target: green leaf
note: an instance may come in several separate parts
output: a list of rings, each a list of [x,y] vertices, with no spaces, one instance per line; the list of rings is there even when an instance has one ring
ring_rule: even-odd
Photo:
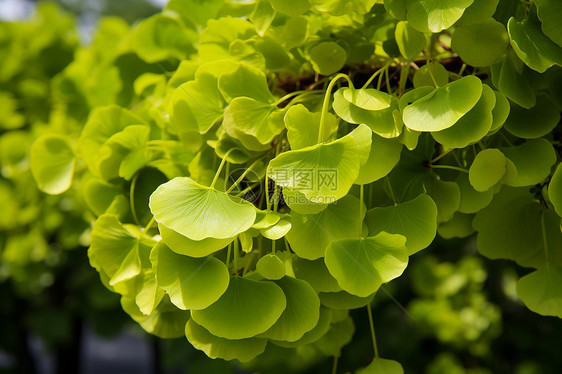
[[[438,232],[440,236],[446,239],[459,238],[466,238],[473,234],[475,231],[472,225],[474,215],[456,212],[451,220],[441,223],[438,228]]]
[[[273,254],[267,254],[259,259],[256,265],[256,269],[259,274],[266,279],[273,280],[279,280],[285,276],[285,265],[281,259],[277,256]]]
[[[384,177],[398,164],[402,148],[402,144],[398,141],[394,139],[385,139],[373,133],[372,136],[371,147],[368,160],[365,164],[361,166],[359,174],[354,184],[369,184]]]
[[[272,7],[268,0],[261,0],[256,3],[254,10],[250,16],[250,20],[255,26],[256,30],[260,36],[264,36],[269,28],[275,17],[276,11]]]
[[[510,104],[508,100],[505,95],[498,91],[494,91],[496,98],[496,103],[492,112],[493,120],[492,125],[490,131],[493,132],[497,131],[506,121],[509,115],[510,111]]]
[[[282,219],[274,225],[268,228],[261,229],[260,232],[265,238],[272,240],[278,240],[284,237],[291,228],[292,225],[289,219]]]
[[[275,10],[292,16],[296,16],[306,12],[306,11],[310,9],[311,5],[308,0],[269,0],[272,6]]]
[[[562,17],[562,7],[559,1],[553,0],[537,0],[533,3],[537,6],[538,16],[541,22],[541,28],[544,34],[557,44],[562,47],[562,25],[561,21]]]
[[[560,120],[560,111],[552,101],[546,96],[540,95],[536,105],[530,109],[526,109],[514,104],[512,104],[509,116],[504,126],[507,131],[518,137],[526,139],[532,139],[539,138],[548,134],[557,126]]]
[[[196,80],[185,83],[178,87],[174,92],[171,98],[169,107],[170,119],[171,123],[180,131],[187,132],[198,132],[203,135],[208,132],[223,113],[226,103],[217,85],[218,81],[217,77],[207,72],[197,73]]]
[[[274,282],[283,290],[287,303],[285,309],[275,324],[264,333],[258,336],[276,340],[293,342],[302,338],[305,333],[313,329],[317,324],[319,320],[320,310],[320,301],[314,289],[305,281],[286,276]]]
[[[172,58],[179,60],[185,60],[189,53],[195,52],[191,41],[195,38],[195,32],[187,30],[178,18],[164,14],[156,14],[142,21],[133,34],[133,41],[132,45],[135,52],[145,61],[151,63]]]
[[[481,22],[457,27],[452,37],[451,46],[454,51],[469,65],[477,67],[485,67],[501,61],[506,52],[509,45],[509,37],[504,25],[491,18]]]
[[[367,212],[366,219],[369,229],[369,235],[374,236],[381,232],[387,232],[393,234],[400,234],[406,238],[406,245],[409,256],[429,246],[435,237],[437,228],[437,216],[438,212],[434,201],[427,194],[422,194],[412,200],[389,207],[378,207],[371,209]]]
[[[250,338],[266,331],[275,324],[285,309],[286,305],[286,298],[281,288],[272,282],[255,281],[236,276],[231,279],[227,290],[219,300],[206,309],[192,311],[192,317],[194,321],[216,336],[228,339],[241,339]]]
[[[442,0],[406,0],[407,18],[411,25],[419,31],[437,33],[452,26],[455,22],[461,18],[465,9],[473,3],[473,0],[450,0],[446,1]]]
[[[52,134],[54,135],[45,135],[37,139],[31,148],[30,154],[31,170],[39,188],[44,192],[51,194],[59,194],[67,190],[71,186],[75,165],[75,156],[71,146],[66,137]]]
[[[427,86],[435,87],[435,83],[439,87],[446,85],[449,81],[449,76],[448,72],[444,66],[438,62],[428,62],[418,70],[415,72],[413,80],[414,87],[417,88]],[[426,95],[424,95],[419,97],[420,98]]]
[[[171,10],[177,13],[188,23],[201,28],[205,27],[208,20],[217,17],[220,10],[224,5],[224,0],[171,0],[165,5],[165,10]]]
[[[310,49],[310,59],[314,70],[318,73],[324,75],[331,75],[342,69],[346,62],[347,58],[347,54],[343,48],[334,42],[323,42]]]
[[[86,162],[90,171],[95,175],[100,176],[99,165],[100,152],[103,146],[113,135],[123,131],[127,126],[145,124],[142,119],[129,111],[116,105],[111,106],[95,108],[90,114],[81,134],[79,141],[78,148],[82,157]]]
[[[308,36],[308,22],[307,18],[300,16],[292,17],[287,20],[282,30],[282,39],[288,49],[300,46],[305,42]]]
[[[496,85],[503,94],[516,103],[521,106],[528,109],[536,105],[536,95],[532,87],[529,79],[527,78],[529,69],[522,62],[514,51],[510,50],[499,68],[499,73],[494,74],[494,69],[492,69],[492,77],[497,76],[499,77]]]
[[[322,258],[312,261],[296,256],[292,256],[290,262],[290,268],[293,273],[288,275],[293,276],[298,279],[301,279],[305,281],[317,292],[339,292],[341,289],[336,280],[329,272]]]
[[[397,23],[395,31],[395,39],[398,46],[401,54],[405,59],[409,59],[413,58],[417,56],[421,53],[424,48],[426,44],[426,39],[423,33],[417,30],[410,25],[408,21],[401,21]]]
[[[243,63],[239,65],[237,69],[231,72],[227,72],[221,75],[218,82],[218,86],[226,101],[230,102],[237,97],[247,97],[263,103],[273,103],[275,100],[269,89],[265,74],[261,71],[246,64]]]
[[[308,200],[315,201],[319,203],[332,202],[345,196],[357,178],[361,165],[365,163],[369,155],[371,138],[371,132],[367,126],[361,125],[344,137],[331,142],[308,147],[283,153],[278,156],[269,163],[268,174],[279,186],[291,188],[303,194]]]
[[[477,142],[487,135],[491,128],[493,121],[493,116],[492,112],[495,106],[496,96],[491,88],[483,83],[482,94],[479,100],[473,108],[456,122],[452,127],[436,132],[432,132],[433,138],[439,143],[449,148],[464,148],[473,143]]]
[[[482,151],[477,154],[469,170],[469,181],[476,191],[482,192],[486,191],[498,183],[506,173],[507,163],[505,155],[498,149],[489,148]]]
[[[437,216],[437,222],[443,222],[448,221],[453,218],[454,213],[459,209],[461,196],[460,193],[460,189],[456,182],[444,181],[432,178],[426,181],[424,185],[428,194],[436,204],[438,213]]]
[[[284,128],[283,117],[274,105],[265,103],[246,97],[237,97],[231,101],[229,109],[225,114],[223,125],[224,128],[229,135],[240,140],[243,145],[251,150],[257,151],[261,150],[249,143],[247,137],[250,136],[261,145],[265,145],[269,148],[271,142]],[[248,136],[239,136],[240,132]]]
[[[501,191],[495,195],[493,201],[485,208],[476,214],[472,225],[478,232],[477,242],[479,252],[486,257],[493,259],[501,258],[515,260],[520,266],[538,268],[544,266],[547,262],[558,265],[562,265],[562,238],[560,234],[560,218],[551,210],[545,210],[543,205],[534,198],[527,188],[515,188],[503,186]],[[545,241],[549,249],[548,253],[548,260],[545,259]],[[544,221],[544,238],[543,235],[543,219]]]
[[[134,298],[126,297],[121,297],[121,305],[124,311],[132,317],[144,330],[161,338],[178,338],[184,335],[185,326],[189,318],[189,312],[177,309],[170,301],[165,298],[162,301],[154,311],[148,315],[142,313],[135,302]]]
[[[226,360],[232,360],[236,359],[242,362],[246,362],[253,359],[264,351],[267,343],[267,339],[257,338],[251,338],[232,340],[218,337],[213,335],[207,330],[190,319],[185,326],[185,334],[188,340],[193,346],[193,347],[202,351],[209,357],[214,359],[219,358]]]
[[[376,111],[388,108],[390,107],[392,99],[391,95],[375,89],[357,89],[349,87],[345,87],[341,89],[344,98],[351,103],[360,108],[371,111]]]
[[[531,310],[539,314],[546,316],[554,316],[562,318],[562,290],[559,288],[562,283],[562,267],[558,266],[547,266],[539,269],[521,278],[517,283],[517,293],[526,306]]]
[[[475,0],[464,12],[462,16],[456,24],[457,25],[465,25],[477,23],[484,21],[492,17],[496,11],[496,9],[500,0]]]
[[[287,129],[287,138],[292,149],[295,150],[311,146],[318,144],[318,135],[320,127],[321,112],[310,112],[303,104],[298,104],[291,107],[286,113],[284,118],[285,126]],[[324,129],[323,133],[325,138],[320,141],[322,142],[329,140],[337,131],[339,123],[338,119],[330,113],[326,114]]]
[[[474,107],[480,98],[482,91],[482,84],[480,79],[474,76],[466,76],[437,89],[406,107],[403,112],[403,117],[404,123],[409,129],[420,131],[438,131],[443,130],[452,126],[471,109]]]
[[[322,305],[335,310],[347,310],[356,309],[364,307],[368,304],[373,300],[374,294],[370,295],[366,297],[360,297],[350,294],[345,291],[341,291],[337,292],[320,292],[319,295]]]
[[[508,23],[508,30],[511,40],[511,44],[518,57],[528,66],[532,69],[537,71],[543,73],[549,68],[554,65],[562,65],[562,47],[558,45],[542,33],[540,26],[527,19],[521,22],[512,17]]]
[[[351,342],[355,329],[353,321],[350,317],[346,317],[346,318],[333,324],[328,332],[322,336],[319,340],[314,343],[314,346],[321,352],[327,356],[332,356],[339,357],[341,353],[341,349],[347,344]]]
[[[467,174],[463,173],[460,173],[455,181],[458,185],[460,189],[460,199],[459,212],[469,214],[476,213],[488,205],[492,200],[495,192],[491,188],[485,191],[476,191],[471,185]]]
[[[360,226],[364,217],[359,217],[359,200],[351,195],[347,195],[336,203],[328,205],[328,207],[320,213],[311,215],[303,215],[296,212],[291,212],[291,218],[292,226],[286,237],[292,249],[299,257],[310,260],[314,260],[323,257],[328,246],[332,241],[340,239],[356,237],[358,235]]]
[[[550,175],[552,167],[556,162],[556,153],[552,144],[547,140],[543,138],[530,140],[518,146],[501,148],[501,150],[509,160],[513,162],[517,171],[517,175],[514,180],[506,181],[506,184],[516,187],[523,186],[529,186],[541,183]]]
[[[375,358],[368,366],[357,371],[356,374],[404,374],[404,370],[399,362],[392,360],[385,359],[379,358]]]
[[[373,132],[383,137],[390,138],[397,137],[401,132],[403,124],[399,117],[398,107],[395,99],[393,100],[388,108],[381,110],[366,110],[355,105],[345,98],[343,93],[347,88],[340,88],[334,95],[333,108],[337,115],[345,121],[354,124],[364,124],[370,127]]]
[[[186,310],[190,309],[197,310],[206,308],[218,300],[227,289],[230,279],[229,271],[225,265],[217,259],[212,257],[196,259],[174,253],[163,242],[159,242],[152,250],[150,257],[158,285],[169,295],[171,302],[180,309]]]
[[[186,177],[179,177],[159,186],[150,197],[149,206],[157,222],[193,240],[202,240],[206,238],[225,239],[231,238],[251,227],[256,217],[255,209],[252,204],[240,198],[230,196],[225,193],[201,185]]]
[[[323,336],[330,328],[333,313],[331,309],[321,306],[320,309],[320,314],[318,322],[315,327],[311,330],[307,332],[299,339],[293,342],[283,341],[271,340],[271,342],[279,346],[287,348],[299,347],[304,345],[313,343]]]
[[[384,6],[387,12],[393,17],[400,20],[405,20],[406,18],[406,0],[384,0]]]
[[[562,164],[559,164],[556,169],[552,176],[552,177],[548,186],[548,196],[555,210],[560,217],[562,217]]]
[[[327,268],[343,290],[360,297],[365,297],[377,291],[382,284],[400,276],[407,266],[408,262],[408,251],[405,246],[406,240],[404,236],[380,232],[376,236],[363,239],[344,239],[333,241],[326,250],[325,261]]]

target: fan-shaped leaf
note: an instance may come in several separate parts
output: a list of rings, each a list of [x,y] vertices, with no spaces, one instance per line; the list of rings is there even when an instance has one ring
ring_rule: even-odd
[[[462,16],[465,9],[473,3],[473,0],[406,0],[407,14],[407,19],[413,27],[422,32],[430,32],[437,33],[452,26]]]
[[[75,155],[69,142],[64,136],[58,135],[44,135],[36,140],[32,147],[30,152],[31,170],[39,188],[44,192],[51,194],[59,194],[65,191],[71,186],[75,163]]]
[[[528,139],[532,139],[541,137],[551,132],[558,124],[560,120],[560,111],[552,101],[548,97],[540,95],[538,99],[537,103],[534,107],[527,109],[521,107],[515,104],[512,105],[510,113],[504,126],[507,131],[518,137]]]
[[[504,25],[491,18],[481,22],[457,27],[452,37],[451,46],[454,51],[469,65],[479,67],[485,67],[501,61],[506,52],[509,45],[509,37]]]
[[[554,316],[562,318],[562,290],[559,288],[562,283],[562,267],[558,266],[548,266],[548,265],[521,278],[517,283],[517,293],[521,299],[529,309],[539,314],[547,316]]]
[[[284,118],[285,126],[287,129],[287,136],[291,149],[295,150],[311,146],[318,144],[318,135],[320,127],[320,122],[321,112],[310,112],[303,104],[298,104],[291,107],[286,113]],[[330,113],[326,114],[324,129],[323,133],[325,137],[319,142],[324,142],[330,139],[337,131],[339,122],[337,118]]]
[[[344,65],[347,59],[347,54],[343,48],[334,42],[322,42],[311,49],[310,54],[311,63],[315,71],[323,75],[330,75],[340,70]]]

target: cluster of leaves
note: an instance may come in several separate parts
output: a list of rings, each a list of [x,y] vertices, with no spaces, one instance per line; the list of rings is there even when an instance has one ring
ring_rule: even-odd
[[[62,72],[56,85],[68,120],[78,124],[88,108],[92,108],[80,135],[55,130],[35,141],[31,153],[32,171],[41,190],[53,194],[65,193],[71,186],[80,190],[90,213],[95,217],[88,255],[106,287],[121,295],[122,308],[147,331],[162,337],[186,336],[189,342],[212,358],[250,360],[263,352],[267,343],[285,347],[310,346],[323,354],[336,357],[355,331],[348,310],[368,306],[379,287],[404,273],[409,257],[429,246],[436,236],[465,238],[477,231],[478,251],[489,259],[504,258],[535,270],[518,281],[518,294],[527,306],[537,313],[562,317],[562,232],[562,168],[559,161],[562,64],[560,1],[543,0],[527,3],[493,0],[456,0],[445,3],[426,0],[321,0],[236,2],[171,0],[162,13],[152,16],[130,31],[115,19],[104,22],[91,48],[78,52],[75,61]],[[360,372],[402,373],[400,363],[379,358],[373,331],[375,360]],[[462,331],[470,341],[480,337],[481,331]],[[490,320],[498,311],[490,309]]]

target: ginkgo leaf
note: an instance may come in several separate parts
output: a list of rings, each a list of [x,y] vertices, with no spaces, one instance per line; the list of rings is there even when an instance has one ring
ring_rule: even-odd
[[[316,292],[337,292],[341,291],[341,287],[338,284],[335,278],[331,275],[326,267],[324,260],[321,258],[313,261],[307,260],[298,256],[292,256],[290,262],[290,269],[292,270],[292,274],[287,274],[298,279],[302,279],[312,286]]]
[[[346,195],[357,178],[361,165],[367,160],[370,149],[371,132],[367,126],[361,125],[344,137],[328,143],[321,144],[283,153],[276,157],[269,163],[268,174],[278,185],[294,189],[302,193],[309,200],[327,199],[332,197],[335,201]]]
[[[448,221],[453,218],[454,213],[459,209],[461,196],[459,186],[454,182],[440,180],[432,178],[425,182],[424,185],[426,189],[426,193],[430,196],[435,203],[437,208],[437,222],[443,222]]]
[[[369,184],[387,175],[399,161],[402,148],[402,144],[398,141],[394,139],[385,139],[373,133],[372,135],[371,148],[367,162],[361,166],[359,174],[354,184]]]
[[[528,18],[519,23],[513,16],[509,21],[507,26],[512,46],[518,57],[528,66],[532,69],[537,71],[543,73],[549,68],[554,65],[562,65],[562,47],[558,45],[541,32],[540,26],[533,22]]]
[[[211,188],[203,186],[186,177],[179,177],[159,186],[153,193],[150,198],[149,206],[157,222],[193,240],[202,240],[207,238],[224,239],[231,238],[251,227],[254,222],[256,215],[253,205],[243,199],[231,196]]]
[[[409,256],[429,246],[435,237],[437,228],[437,216],[438,212],[434,201],[427,194],[421,194],[412,200],[388,207],[377,207],[369,210],[366,215],[366,221],[368,225],[370,235],[374,236],[383,231],[393,234],[400,234],[406,238],[406,245]]]
[[[262,71],[243,63],[238,66],[236,70],[222,74],[219,79],[218,86],[226,101],[230,102],[237,97],[247,97],[263,103],[274,103],[274,98],[269,89],[266,77]]]
[[[172,303],[181,309],[186,310],[192,309],[197,310],[206,308],[218,300],[227,289],[230,279],[229,271],[222,261],[212,257],[206,258],[192,258],[174,253],[163,242],[159,242],[152,250],[150,257],[158,285],[167,292]]]
[[[425,35],[410,25],[408,21],[402,21],[397,23],[395,31],[395,38],[397,43],[400,50],[401,55],[406,59],[410,59],[415,57],[421,53],[425,46],[426,42]]]
[[[432,132],[433,138],[439,143],[450,148],[464,148],[470,144],[478,141],[488,134],[491,128],[493,121],[493,116],[492,112],[496,101],[496,96],[491,88],[484,84],[482,90],[482,94],[479,100],[473,108],[456,122],[452,127],[436,132]]]
[[[406,0],[407,18],[411,25],[418,30],[422,32],[428,32],[437,33],[452,26],[455,22],[461,18],[465,9],[473,3],[473,0],[451,0],[447,1],[421,0]]]
[[[459,211],[462,213],[476,213],[488,205],[492,200],[495,192],[491,188],[485,191],[476,191],[470,183],[468,176],[464,173],[460,173],[455,181],[460,190],[460,200]]]
[[[496,103],[492,111],[492,115],[493,119],[491,129],[490,127],[490,132],[494,132],[498,130],[506,121],[509,115],[510,111],[510,104],[508,100],[505,95],[498,91],[494,91],[496,98]]]
[[[506,156],[499,150],[490,148],[482,151],[477,154],[469,170],[469,181],[476,191],[483,192],[494,186],[502,179],[506,172]]]
[[[385,283],[401,275],[408,263],[408,251],[405,246],[406,240],[404,236],[381,232],[375,236],[364,239],[344,239],[333,241],[326,250],[325,261],[327,267],[343,290],[360,297],[365,297],[377,291],[381,284]]]
[[[269,0],[273,8],[278,11],[292,16],[296,16],[301,14],[305,12],[310,9],[311,5],[308,0]]]
[[[538,97],[537,104],[533,107],[529,109],[525,109],[515,104],[511,105],[510,113],[504,125],[505,130],[518,137],[526,139],[532,139],[541,137],[551,132],[557,126],[560,121],[560,111],[557,107],[547,96],[542,95]]]
[[[317,325],[311,330],[307,332],[299,339],[293,342],[285,341],[273,340],[269,340],[273,343],[279,346],[287,348],[299,347],[304,345],[313,343],[323,336],[330,328],[332,320],[333,311],[321,305],[320,310],[320,314]]]
[[[359,200],[351,195],[347,195],[336,203],[328,205],[326,209],[319,213],[311,215],[303,215],[296,212],[291,212],[291,218],[292,226],[286,237],[292,249],[299,257],[310,260],[314,260],[323,257],[326,249],[332,241],[345,238],[351,238],[357,236],[363,217],[359,217]]]
[[[496,9],[500,0],[476,0],[467,8],[466,8],[461,18],[457,21],[456,25],[465,25],[472,24],[484,21],[492,17],[496,11]]]
[[[537,7],[538,16],[541,22],[541,29],[545,35],[557,44],[562,47],[562,25],[561,21],[562,17],[562,7],[559,1],[553,0],[536,0],[535,3]]]
[[[408,106],[403,111],[403,117],[404,123],[409,129],[420,131],[438,131],[443,130],[452,126],[463,116],[476,105],[481,96],[482,90],[482,84],[479,78],[472,76],[466,76],[458,80],[449,83],[442,87],[440,87]]]
[[[501,61],[506,52],[509,45],[509,37],[506,29],[504,25],[491,18],[481,22],[457,27],[456,28],[451,41],[451,47],[468,65],[479,67],[485,67]]]
[[[556,153],[552,144],[547,140],[543,138],[529,140],[521,145],[510,147],[502,147],[501,150],[505,155],[514,165],[517,171],[516,177],[504,183],[514,187],[535,185],[544,181],[550,174],[552,166],[556,163]]]
[[[67,190],[71,186],[75,165],[75,156],[69,141],[62,135],[45,135],[37,139],[32,146],[30,152],[31,170],[39,188],[44,192],[51,194],[59,194]]]
[[[413,80],[414,87],[417,88],[425,86],[440,87],[446,85],[449,81],[449,74],[445,67],[438,62],[428,62],[415,72]],[[426,95],[424,95],[419,97],[420,98]]]
[[[188,340],[193,346],[193,347],[202,351],[210,358],[220,358],[224,360],[231,360],[236,359],[242,362],[246,362],[253,359],[264,351],[267,343],[267,339],[259,338],[250,338],[234,340],[222,338],[213,335],[207,330],[190,319],[185,326],[185,334]]]
[[[349,87],[342,88],[343,97],[348,101],[358,107],[366,110],[373,111],[381,110],[390,107],[392,96],[376,89],[357,89]]]
[[[262,276],[266,279],[272,280],[276,280],[280,279],[284,277],[286,273],[285,269],[285,265],[281,259],[277,256],[273,254],[267,254],[259,259],[256,265],[256,271]]]
[[[286,113],[284,118],[285,126],[287,129],[287,138],[292,149],[295,150],[318,144],[318,135],[320,127],[321,112],[310,112],[303,104],[298,104],[291,107]],[[323,135],[324,133],[324,138],[320,139],[320,143],[327,141],[335,134],[338,128],[339,121],[332,113],[326,113]]]
[[[206,309],[192,311],[191,315],[194,321],[216,336],[228,339],[241,339],[250,338],[266,331],[275,324],[285,309],[286,305],[286,298],[281,288],[272,282],[256,281],[236,276],[231,279],[228,288],[219,300]]]
[[[347,59],[347,54],[345,50],[335,42],[323,42],[310,49],[310,60],[315,71],[323,75],[330,75],[340,70],[344,65]]]
[[[132,317],[144,330],[161,338],[177,338],[184,335],[185,326],[189,318],[189,312],[178,309],[165,297],[154,310],[153,312],[148,315],[143,314],[139,309],[134,298],[128,297],[121,297],[121,305],[124,311]]]
[[[554,211],[545,209],[541,203],[535,200],[534,196],[530,193],[528,188],[515,188],[507,186],[503,186],[500,192],[495,195],[493,200],[488,206],[477,213],[473,222],[473,227],[478,231],[477,244],[479,252],[485,256],[492,259],[504,258],[516,261],[520,266],[538,268],[543,266],[547,263],[562,265],[562,251],[552,249],[562,248],[562,237],[560,233],[560,220]],[[545,252],[545,243],[550,250]],[[545,258],[548,252],[548,259]]]
[[[341,349],[350,342],[355,331],[355,327],[353,321],[349,316],[340,321],[333,323],[328,331],[319,339],[314,344],[315,347],[326,356],[332,356],[339,357],[341,354]]]
[[[311,286],[305,281],[289,277],[284,277],[274,282],[283,290],[287,303],[285,309],[275,324],[265,332],[259,335],[259,337],[265,337],[276,340],[293,342],[303,337],[304,334],[314,328],[318,322],[320,313],[320,301],[317,294]]]
[[[562,318],[562,291],[559,286],[562,281],[562,267],[558,266],[551,266],[547,265],[521,278],[517,283],[517,293],[521,299],[529,309],[539,314],[546,316],[554,316]]]

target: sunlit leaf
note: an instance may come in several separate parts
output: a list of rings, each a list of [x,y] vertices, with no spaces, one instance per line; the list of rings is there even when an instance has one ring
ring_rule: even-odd
[[[295,150],[318,144],[318,135],[320,127],[320,122],[321,112],[310,112],[303,104],[298,104],[291,107],[286,113],[284,118],[285,126],[287,129],[287,136],[291,149]],[[325,142],[334,135],[338,128],[338,119],[330,113],[327,113],[325,118],[324,137],[320,142]]]
[[[482,192],[486,191],[498,183],[506,173],[506,156],[499,150],[490,148],[482,151],[477,154],[469,170],[469,181],[476,191]]]
[[[419,0],[406,0],[407,15],[407,19],[413,27],[422,32],[430,32],[437,33],[452,26],[462,15],[466,8],[472,4],[474,0],[451,0],[447,1]]]
[[[517,171],[517,176],[512,180],[506,182],[506,184],[516,187],[523,186],[528,186],[543,182],[550,174],[552,166],[556,163],[556,153],[551,143],[547,140],[543,138],[530,140],[518,146],[501,148],[501,150],[510,161],[512,161]]]
[[[556,169],[550,181],[548,188],[548,195],[550,200],[559,216],[562,216],[562,164],[559,164]]]
[[[415,57],[421,53],[424,48],[426,44],[426,40],[424,34],[416,29],[410,25],[408,21],[402,21],[397,23],[395,31],[395,38],[399,48],[402,55],[405,59],[410,59]]]
[[[228,339],[241,339],[250,338],[266,331],[275,324],[285,309],[287,303],[285,296],[281,288],[272,282],[256,281],[234,276],[230,281],[228,288],[219,300],[206,309],[192,311],[192,317],[194,321],[216,336]]]
[[[357,371],[356,374],[404,374],[404,370],[399,362],[392,360],[379,358],[375,358],[368,366]]]
[[[347,54],[343,48],[334,42],[322,42],[311,49],[310,54],[311,63],[315,71],[323,75],[330,75],[340,70],[344,65],[347,59]]]
[[[251,227],[256,217],[255,209],[250,203],[240,198],[233,197],[209,187],[203,186],[186,177],[178,177],[158,187],[150,197],[150,208],[155,217],[156,221],[173,230],[193,240],[202,240],[207,238],[226,239],[231,238]]]
[[[30,152],[31,170],[39,188],[43,191],[50,194],[59,194],[67,190],[71,186],[75,165],[75,156],[71,146],[66,137],[58,135],[44,135],[35,141]]]
[[[517,293],[521,299],[529,309],[539,314],[547,316],[554,316],[562,318],[562,291],[559,286],[562,281],[562,267],[558,266],[551,266],[547,265],[521,278],[517,283]]]

